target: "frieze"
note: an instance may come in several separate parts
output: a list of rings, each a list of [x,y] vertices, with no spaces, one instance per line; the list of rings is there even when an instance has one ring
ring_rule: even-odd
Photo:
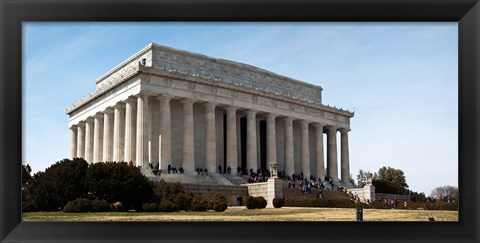
[[[195,87],[195,83],[191,83],[191,82],[187,84],[187,88],[190,90],[195,90],[196,86]]]
[[[210,86],[210,93],[213,94],[217,94],[217,88],[216,88],[212,86]]]
[[[276,107],[278,106],[278,104],[277,100],[271,99],[272,105]]]
[[[171,79],[165,79],[164,82],[165,85],[168,86],[172,86],[172,82],[173,83]]]

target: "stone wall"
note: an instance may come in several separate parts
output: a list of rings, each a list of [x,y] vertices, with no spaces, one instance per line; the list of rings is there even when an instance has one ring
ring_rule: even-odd
[[[400,202],[410,201],[410,196],[408,195],[389,194],[384,193],[376,193],[375,196],[377,200],[382,199],[392,199],[392,200],[396,198]]]
[[[375,191],[375,187],[372,185],[366,185],[362,188],[357,188],[347,189],[347,191],[352,193],[352,194],[356,193],[362,202],[366,201],[368,199],[370,202],[375,200],[386,199],[393,199],[397,198],[397,200],[401,202],[410,201],[410,196],[408,195],[387,194],[385,193],[376,193]]]
[[[277,197],[281,198],[283,196],[282,191],[282,180],[278,179],[274,179],[272,178],[267,181],[268,182],[258,183],[240,185],[243,187],[248,188],[248,194],[249,196],[258,197],[263,197],[267,202],[267,208],[271,208],[273,207],[273,203],[272,203],[274,198]]]
[[[360,200],[360,201],[365,202],[368,200],[371,202],[375,200],[376,197],[375,188],[374,186],[370,184],[371,185],[366,184],[363,188],[357,188],[347,189],[347,191],[352,193],[353,194],[357,194]]]
[[[236,200],[239,195],[243,198],[243,205],[245,201],[245,199],[248,195],[248,189],[245,187],[241,186],[213,185],[203,185],[185,184],[181,185],[183,186],[185,190],[191,192],[195,195],[200,195],[209,191],[215,191],[225,195],[226,198],[228,203],[228,206],[236,206]]]

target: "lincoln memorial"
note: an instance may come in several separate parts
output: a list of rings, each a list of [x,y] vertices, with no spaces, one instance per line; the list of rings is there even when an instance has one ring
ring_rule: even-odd
[[[103,161],[125,161],[144,168],[157,164],[161,170],[166,171],[168,166],[183,167],[186,173],[195,172],[196,167],[207,168],[210,173],[217,173],[220,164],[223,169],[230,167],[234,172],[239,167],[250,169],[268,169],[270,163],[278,163],[278,170],[287,174],[302,173],[307,177],[311,175],[322,178],[331,177],[336,181],[349,182],[350,175],[348,135],[353,112],[322,104],[322,87],[287,77],[250,65],[189,52],[155,44],[150,44],[96,80],[95,90],[66,109],[69,119],[69,127],[71,131],[71,157],[80,157],[91,163]]]

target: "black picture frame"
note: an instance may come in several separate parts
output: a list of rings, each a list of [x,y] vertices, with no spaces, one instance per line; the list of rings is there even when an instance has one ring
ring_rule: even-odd
[[[479,242],[479,172],[479,129],[480,5],[478,0],[443,0],[415,1],[387,0],[383,1],[361,0],[354,1],[306,0],[289,1],[247,0],[184,0],[176,1],[166,0],[116,1],[66,0],[0,0],[0,37],[0,208],[0,242],[200,242],[351,242]],[[353,222],[297,222],[270,223],[264,222],[230,223],[212,222],[131,222],[21,222],[21,172],[22,150],[22,25],[23,21],[337,21],[341,22],[350,21],[449,21],[458,22],[459,30],[459,140],[459,179],[460,199],[459,222],[417,222],[407,223],[365,222],[361,223]]]

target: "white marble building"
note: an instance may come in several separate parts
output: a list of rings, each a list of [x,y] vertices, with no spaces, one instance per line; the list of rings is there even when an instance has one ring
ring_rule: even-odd
[[[353,113],[342,109],[323,105],[321,98],[321,87],[276,74],[253,66],[154,44],[150,44],[99,78],[94,91],[67,109],[71,134],[71,157],[83,157],[90,163],[101,161],[131,161],[140,166],[160,163],[161,170],[166,170],[168,164],[178,167],[182,166],[186,172],[193,172],[197,167],[206,168],[211,172],[216,172],[219,164],[224,168],[230,166],[234,172],[238,166],[249,169],[266,168],[273,162],[279,162],[279,169],[290,175],[294,173],[318,176],[328,175],[337,180],[347,181],[350,176],[348,134]],[[338,142],[336,135],[338,131],[341,135]],[[338,157],[337,148],[341,151]]]

